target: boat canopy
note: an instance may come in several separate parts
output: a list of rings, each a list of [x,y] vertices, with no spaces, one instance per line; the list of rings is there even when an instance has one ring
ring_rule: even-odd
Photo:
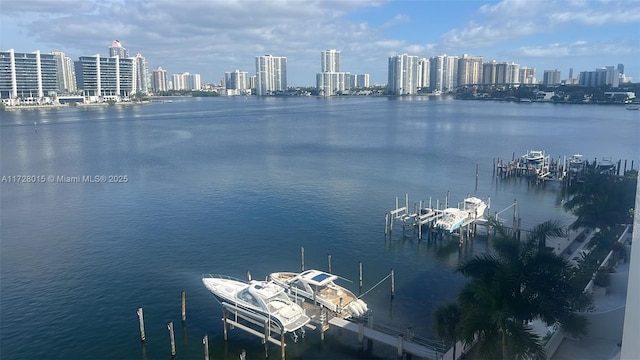
[[[300,274],[300,277],[304,279],[308,283],[312,285],[319,286],[323,286],[339,278],[335,275],[316,270],[309,270]]]

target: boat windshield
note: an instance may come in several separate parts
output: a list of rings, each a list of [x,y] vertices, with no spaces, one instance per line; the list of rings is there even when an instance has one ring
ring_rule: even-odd
[[[240,291],[237,296],[238,298],[239,299],[252,305],[259,308],[263,308],[262,307],[260,303],[256,297],[249,292],[248,289],[243,289],[245,290]]]

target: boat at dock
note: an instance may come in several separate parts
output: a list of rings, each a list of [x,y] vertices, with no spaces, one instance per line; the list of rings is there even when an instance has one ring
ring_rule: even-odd
[[[267,281],[252,281],[246,282],[222,275],[205,275],[202,279],[203,284],[215,297],[222,304],[227,304],[245,310],[256,321],[262,323],[269,321],[272,325],[285,332],[295,332],[310,322],[310,318],[301,307],[289,298],[282,287],[273,282]]]
[[[269,275],[271,281],[281,286],[287,293],[290,297],[296,300],[301,298],[308,302],[319,304],[325,307],[342,318],[349,318],[360,317],[366,314],[369,310],[367,304],[345,288],[335,283],[339,276],[318,270],[307,270],[301,273],[287,272],[274,272]]]
[[[448,208],[443,210],[442,217],[435,222],[435,227],[451,233],[459,229],[463,224],[483,218],[486,210],[487,206],[482,200],[476,197],[470,197],[463,200],[463,208]]]
[[[541,163],[544,159],[544,151],[538,150],[529,150],[526,154],[522,156],[524,160],[530,163]]]

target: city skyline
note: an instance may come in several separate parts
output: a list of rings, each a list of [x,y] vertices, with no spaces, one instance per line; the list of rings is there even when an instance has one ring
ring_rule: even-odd
[[[254,73],[256,56],[269,54],[287,58],[287,82],[289,86],[315,86],[317,73],[321,70],[319,52],[330,49],[341,51],[340,67],[354,73],[370,74],[370,84],[386,84],[388,75],[388,57],[405,53],[427,59],[444,54],[482,56],[484,61],[513,62],[536,69],[536,77],[541,81],[544,70],[559,70],[563,79],[567,79],[571,68],[575,78],[578,73],[605,66],[625,65],[625,75],[640,81],[640,30],[640,1],[587,1],[533,2],[517,0],[493,1],[456,1],[455,6],[443,1],[392,1],[306,2],[304,7],[299,2],[197,1],[181,4],[171,1],[148,2],[132,0],[95,2],[76,0],[50,2],[37,0],[17,1],[8,0],[1,4],[0,35],[1,50],[13,49],[23,52],[39,51],[43,52],[62,51],[75,60],[81,56],[98,54],[108,56],[108,46],[117,38],[132,55],[140,53],[147,59],[150,70],[161,66],[170,74],[189,72],[201,74],[203,82],[217,83],[226,72],[238,70]]]

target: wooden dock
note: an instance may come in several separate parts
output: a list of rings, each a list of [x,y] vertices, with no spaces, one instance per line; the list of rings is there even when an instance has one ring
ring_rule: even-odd
[[[336,317],[328,321],[333,326],[358,334],[359,343],[362,344],[365,338],[383,344],[397,348],[397,355],[399,358],[407,354],[418,356],[422,358],[437,360],[441,358],[445,350],[444,343],[437,341],[430,341],[430,344],[414,338],[411,332],[400,333],[396,332],[392,334],[388,331],[377,330],[370,325],[365,326],[365,324],[361,322],[358,323]]]

